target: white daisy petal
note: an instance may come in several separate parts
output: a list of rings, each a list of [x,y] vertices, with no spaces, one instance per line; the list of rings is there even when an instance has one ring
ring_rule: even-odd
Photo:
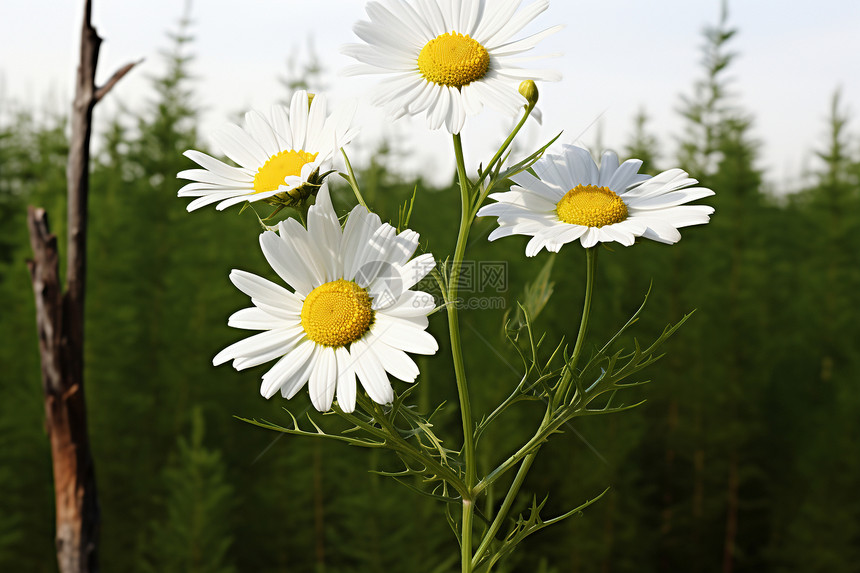
[[[270,157],[278,154],[281,150],[280,145],[273,129],[263,115],[253,109],[245,114],[245,123],[246,129],[253,139],[262,146],[265,152],[266,156]]]
[[[606,186],[618,194],[624,193],[629,186],[651,178],[646,174],[639,174],[638,171],[644,163],[640,160],[634,159],[630,159],[621,164],[614,173]]]
[[[296,292],[305,295],[314,288],[316,281],[316,276],[309,271],[298,253],[284,242],[279,235],[271,231],[266,231],[260,235],[260,245],[266,259],[275,272],[290,286],[294,288]]]
[[[308,92],[301,90],[295,93],[291,99],[290,114],[290,120],[292,131],[292,141],[295,148],[303,149],[307,132],[309,111],[309,103]]]
[[[368,287],[376,278],[380,272],[387,268],[386,255],[396,239],[396,229],[387,224],[381,224],[369,238],[366,244],[360,246],[355,259],[356,272],[353,278],[362,288]]]
[[[417,257],[399,269],[401,274],[402,288],[405,290],[409,289],[420,281],[435,268],[436,263],[432,254],[425,254]]]
[[[278,348],[289,346],[289,327],[282,327],[275,330],[265,331],[237,342],[229,346],[217,354],[213,359],[213,365],[217,366],[239,357],[248,357],[257,355]]]
[[[337,347],[335,351],[337,362],[338,373],[336,394],[338,405],[344,412],[349,413],[354,412],[357,394],[356,393],[356,383],[352,357],[349,352],[345,347]]]
[[[600,170],[597,185],[603,187],[609,187],[612,179],[619,167],[619,160],[617,154],[611,151],[605,151],[601,159],[600,166]]]
[[[222,194],[205,195],[196,199],[190,203],[186,207],[187,211],[191,212],[197,209],[217,202],[222,200],[224,196]]]
[[[235,328],[249,330],[270,330],[282,327],[284,326],[284,319],[270,314],[255,306],[238,311],[229,317],[228,322],[228,326]]]
[[[479,42],[486,43],[497,34],[514,15],[522,0],[496,0],[491,8],[485,0],[484,3],[484,14],[482,20],[478,25],[475,36]]]
[[[236,287],[251,298],[258,299],[274,306],[286,304],[296,296],[282,287],[266,279],[245,271],[235,269],[230,272],[229,278]]]
[[[331,203],[327,182],[317,195],[317,201],[309,210],[307,220],[307,227],[310,239],[314,242],[325,265],[325,280],[330,281],[336,279],[342,265],[340,259],[340,244],[342,235],[339,221]]]
[[[367,342],[359,340],[352,344],[350,352],[353,358],[353,365],[358,378],[367,393],[373,401],[382,404],[390,404],[394,398],[392,386],[382,365],[377,357],[369,348]]]
[[[500,58],[519,54],[530,50],[546,38],[560,31],[564,26],[555,26],[519,40],[506,43],[493,48],[492,54]]]
[[[279,223],[279,237],[285,243],[288,250],[294,253],[304,266],[310,278],[311,284],[316,287],[326,282],[325,275],[326,275],[325,262],[319,254],[320,248],[325,249],[326,245],[315,246],[309,236],[307,231],[294,219],[288,219]]]
[[[377,338],[368,342],[368,348],[375,354],[383,368],[390,374],[399,380],[410,383],[414,382],[420,372],[419,368],[411,358],[403,351],[392,347]]]
[[[255,141],[246,131],[234,124],[228,123],[212,134],[212,138],[216,145],[220,147],[226,156],[244,168],[251,169],[256,165],[263,165],[269,158],[261,144]]]
[[[270,113],[273,127],[278,137],[282,144],[282,149],[294,149],[292,143],[292,130],[290,126],[289,113],[289,109],[281,105],[276,105],[271,108]]]
[[[427,316],[435,307],[435,299],[431,294],[420,291],[407,291],[399,297],[396,303],[390,306],[385,309],[385,314],[389,316],[407,318],[417,316]]]
[[[337,384],[338,370],[336,357],[334,348],[320,346],[317,350],[317,354],[314,366],[310,373],[308,385],[311,402],[317,410],[322,412],[330,410]]]
[[[285,375],[282,375],[279,386],[282,396],[287,399],[292,399],[304,386],[308,380],[313,370],[320,353],[321,347],[310,343],[310,353],[306,360],[303,360],[304,353],[298,356],[297,363],[303,365],[299,368],[290,368]],[[303,353],[307,351],[307,346],[300,347]]]
[[[255,353],[245,352],[241,358],[236,358],[233,362],[233,367],[239,371],[254,367],[276,359],[287,354],[295,348],[303,339],[304,334],[301,328],[292,327],[287,331],[280,333],[284,340],[282,345],[270,348],[268,351],[262,351]]]
[[[402,320],[379,313],[377,320],[373,327],[373,333],[392,347],[411,353],[433,355],[438,349],[438,344],[432,335]]]
[[[253,174],[246,170],[230,166],[218,160],[196,150],[188,150],[182,154],[187,157],[202,167],[225,179],[243,183],[253,180]],[[184,178],[180,173],[177,177]]]
[[[271,367],[262,377],[261,394],[268,399],[278,391],[289,376],[304,368],[313,352],[315,345],[309,341],[302,341],[293,352],[286,354]]]
[[[243,182],[228,179],[219,174],[203,169],[191,169],[182,171],[177,174],[177,178],[193,180],[199,183],[211,186],[231,186],[242,185]],[[247,177],[244,182],[247,186],[248,182],[248,178]]]

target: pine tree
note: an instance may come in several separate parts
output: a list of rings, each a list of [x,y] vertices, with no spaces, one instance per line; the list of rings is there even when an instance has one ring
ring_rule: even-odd
[[[147,560],[141,570],[162,573],[232,573],[237,570],[230,563],[229,553],[232,542],[230,531],[231,516],[235,508],[233,502],[233,487],[227,482],[225,464],[220,451],[205,447],[205,423],[201,408],[195,408],[191,417],[190,438],[179,437],[174,459],[164,470],[163,478],[166,494],[161,505],[165,514],[163,518],[152,523],[150,538],[146,545]]]
[[[804,417],[804,423],[816,431],[793,433],[793,449],[784,456],[791,461],[791,478],[776,492],[772,544],[772,558],[778,571],[805,570],[850,571],[860,557],[858,551],[860,504],[842,493],[851,490],[860,478],[860,467],[855,456],[844,455],[860,432],[856,413],[860,405],[856,381],[860,365],[852,342],[860,333],[856,323],[844,311],[857,305],[860,276],[857,271],[857,234],[860,221],[854,214],[860,206],[860,185],[851,167],[857,160],[847,128],[850,120],[838,90],[832,97],[825,148],[817,153],[821,166],[815,175],[816,186],[801,193],[792,204],[802,212],[796,226],[805,230],[796,249],[806,249],[801,279],[807,287],[793,296],[799,300],[791,308],[799,317],[793,327],[804,333],[803,322],[808,330],[794,347],[793,363],[805,358],[805,377],[785,409],[790,414]],[[814,546],[816,551],[805,551],[801,546]]]
[[[644,108],[638,111],[634,119],[634,130],[631,138],[629,142],[625,147],[625,152],[628,157],[642,160],[643,164],[639,171],[641,173],[655,174],[659,171],[656,166],[659,155],[659,143],[657,137],[648,131],[647,126],[649,118]]]

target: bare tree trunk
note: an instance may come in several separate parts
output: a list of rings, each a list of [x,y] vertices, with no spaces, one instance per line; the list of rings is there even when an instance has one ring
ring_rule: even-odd
[[[70,331],[69,297],[61,292],[59,280],[59,261],[56,236],[50,233],[46,211],[29,207],[28,222],[34,259],[28,262],[36,300],[37,324],[40,347],[47,430],[50,438],[55,489],[56,515],[56,543],[59,568],[62,573],[94,572],[98,570],[95,553],[99,524],[99,510],[96,495],[93,465],[86,428],[86,410],[81,376],[81,355],[77,352],[82,340],[74,339]]]
[[[59,258],[56,236],[51,234],[45,210],[29,207],[28,225],[34,258],[28,263],[36,301],[36,317],[39,339],[46,413],[46,425],[51,444],[55,490],[57,559],[61,573],[90,573],[98,570],[96,550],[99,530],[99,515],[93,462],[88,439],[83,378],[84,306],[86,262],[86,236],[91,124],[93,107],[135,64],[129,64],[117,71],[104,86],[96,88],[95,74],[101,40],[91,24],[91,1],[86,0],[81,37],[81,49],[71,121],[72,128],[67,168],[68,218],[68,248],[66,290],[60,289]]]

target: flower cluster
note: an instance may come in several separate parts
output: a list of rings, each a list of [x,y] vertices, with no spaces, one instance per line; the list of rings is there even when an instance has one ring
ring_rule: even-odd
[[[190,182],[179,191],[179,197],[194,197],[187,207],[191,211],[214,203],[219,211],[236,204],[263,201],[278,209],[293,208],[305,219],[289,218],[261,233],[260,245],[267,261],[289,289],[249,272],[234,269],[229,277],[254,305],[230,316],[229,326],[259,332],[224,349],[213,359],[216,365],[230,361],[239,370],[277,361],[262,377],[261,394],[268,398],[279,392],[290,399],[307,385],[313,406],[324,412],[335,402],[343,412],[353,412],[357,399],[357,380],[372,401],[386,405],[395,399],[389,376],[413,383],[420,371],[409,354],[434,354],[439,345],[426,330],[435,302],[429,294],[410,289],[436,265],[431,253],[412,258],[419,245],[417,232],[398,232],[361,204],[352,209],[342,227],[331,201],[327,178],[341,149],[355,138],[355,104],[341,105],[330,115],[326,95],[297,91],[289,108],[274,105],[266,115],[251,110],[241,127],[230,123],[211,137],[233,166],[193,149],[184,154],[201,167],[177,174]],[[520,10],[521,0],[372,0],[365,5],[369,20],[357,22],[353,31],[364,42],[345,45],[342,51],[359,62],[346,70],[347,74],[381,74],[385,77],[372,99],[394,118],[424,114],[431,129],[445,128],[458,142],[467,118],[479,114],[485,106],[508,115],[532,113],[538,96],[533,81],[560,81],[557,71],[520,68],[524,55],[561,27],[555,26],[523,38],[519,33],[549,6],[548,0],[539,0]],[[563,245],[578,240],[585,249],[609,241],[632,246],[639,237],[670,244],[680,240],[679,228],[708,222],[712,207],[686,204],[713,194],[677,168],[652,177],[638,172],[643,162],[633,159],[620,163],[615,153],[605,152],[598,167],[587,150],[565,144],[558,153],[550,153],[509,175],[511,190],[487,196],[497,202],[481,207],[480,181],[470,190],[461,171],[464,193],[476,190],[477,216],[495,216],[498,223],[489,240],[518,234],[531,237],[524,254],[533,256],[543,249],[557,253]],[[527,91],[518,89],[528,79]]]

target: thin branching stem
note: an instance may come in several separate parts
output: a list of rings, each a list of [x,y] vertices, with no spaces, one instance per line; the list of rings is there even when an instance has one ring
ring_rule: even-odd
[[[448,299],[450,303],[447,307],[449,330],[464,436],[463,453],[466,469],[465,482],[467,488],[470,492],[477,480],[477,465],[471,407],[463,357],[460,335],[458,307],[458,282],[472,220],[471,203],[471,185],[467,177],[461,138],[459,134],[455,134],[453,138],[461,195],[461,219],[457,242],[451,268],[448,290]],[[462,573],[471,573],[472,548],[471,544],[474,507],[473,499],[470,494],[463,497],[461,543]]]

